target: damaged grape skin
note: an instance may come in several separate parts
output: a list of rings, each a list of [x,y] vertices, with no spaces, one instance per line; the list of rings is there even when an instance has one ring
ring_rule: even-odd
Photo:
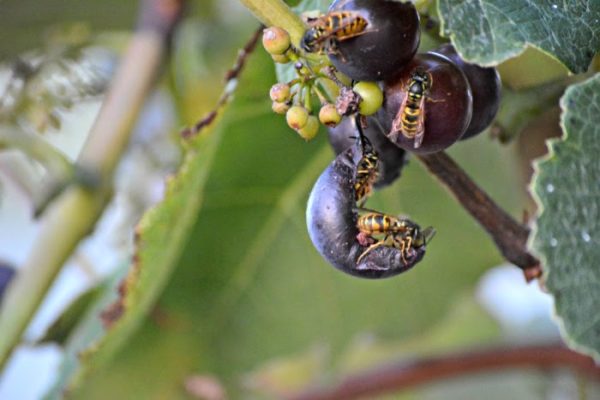
[[[385,135],[383,128],[379,122],[375,117],[367,117],[367,126],[364,131],[365,136],[369,139],[378,155],[379,163],[379,177],[373,186],[379,189],[392,184],[401,174],[401,170],[406,164],[406,151],[390,142]],[[329,141],[336,155],[356,144],[358,133],[352,118],[343,118],[340,124],[335,127],[328,129],[328,135]]]
[[[310,237],[315,247],[322,256],[337,269],[354,276],[371,279],[386,278],[399,274],[412,268],[422,259],[425,253],[425,245],[417,249],[414,255],[405,266],[402,260],[402,255],[400,250],[394,248],[382,246],[372,250],[362,258],[361,262],[357,266],[357,260],[367,247],[360,244],[357,239],[359,232],[356,225],[358,216],[353,185],[356,166],[361,156],[360,145],[356,144],[338,155],[319,177],[311,192],[307,207],[307,225]]]

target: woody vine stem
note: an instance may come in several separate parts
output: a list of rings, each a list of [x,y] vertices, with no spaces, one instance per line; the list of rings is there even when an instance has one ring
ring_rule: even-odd
[[[524,271],[527,280],[538,278],[541,274],[540,262],[526,250],[526,242],[529,235],[529,229],[518,222],[501,208],[443,151],[435,154],[418,156],[419,160],[424,164],[428,171],[437,177],[467,211],[471,214],[488,233],[504,257]],[[297,15],[281,0],[240,0],[265,26],[278,26],[288,31],[294,44],[298,44],[305,28],[303,23]]]

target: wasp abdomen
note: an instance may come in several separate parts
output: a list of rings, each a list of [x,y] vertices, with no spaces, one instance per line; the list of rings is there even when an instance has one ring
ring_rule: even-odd
[[[310,21],[310,27],[305,33],[301,41],[303,49],[308,52],[317,53],[333,53],[337,52],[336,41],[343,41],[365,33],[368,23],[366,19],[353,12],[332,12]]]

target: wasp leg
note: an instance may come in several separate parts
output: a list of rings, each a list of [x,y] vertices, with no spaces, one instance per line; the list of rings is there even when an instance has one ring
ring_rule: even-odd
[[[332,38],[328,41],[328,45],[324,47],[328,48],[327,49],[327,53],[331,55],[337,55],[339,56],[342,63],[346,63],[347,61],[346,57],[344,55],[340,50],[337,44],[337,40]]]
[[[409,263],[407,259],[407,256],[410,250],[412,250],[412,237],[410,236],[406,236],[408,237],[403,237],[400,242],[401,259],[404,264],[404,265],[408,265]]]
[[[426,95],[426,100],[430,102],[437,103],[444,102],[447,100],[445,99],[435,99],[431,97],[427,96]]]
[[[376,248],[380,247],[385,245],[384,241],[380,241],[370,246],[361,254],[357,260],[357,264],[360,264],[361,260],[369,253]]]

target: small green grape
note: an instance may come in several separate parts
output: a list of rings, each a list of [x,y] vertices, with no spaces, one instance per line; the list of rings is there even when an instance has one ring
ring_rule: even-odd
[[[383,103],[383,94],[377,83],[371,82],[361,81],[354,85],[353,89],[362,99],[359,104],[359,113],[366,116],[374,114],[381,107]]]
[[[328,103],[321,107],[319,114],[319,119],[321,123],[327,126],[332,127],[336,126],[340,123],[342,116],[338,113],[334,104]]]
[[[289,126],[293,129],[297,130],[302,129],[306,125],[309,118],[309,113],[304,107],[300,106],[293,106],[289,108],[286,114],[286,120]]]
[[[291,45],[291,41],[288,32],[281,28],[277,27],[271,27],[264,30],[263,31],[262,43],[267,52],[273,55],[281,55],[285,53]]]
[[[270,92],[270,97],[272,101],[277,102],[285,102],[289,100],[291,93],[289,85],[282,83],[277,83],[271,87]]]
[[[278,55],[272,54],[271,56],[274,62],[280,64],[286,64],[292,61],[290,59],[285,53],[283,54],[276,54]]]
[[[303,128],[297,130],[298,134],[304,139],[308,141],[314,138],[318,132],[319,128],[319,121],[317,117],[313,116],[309,116],[305,125]]]
[[[290,109],[290,105],[287,103],[274,101],[272,104],[272,110],[276,113],[281,115],[286,114],[289,109]]]

